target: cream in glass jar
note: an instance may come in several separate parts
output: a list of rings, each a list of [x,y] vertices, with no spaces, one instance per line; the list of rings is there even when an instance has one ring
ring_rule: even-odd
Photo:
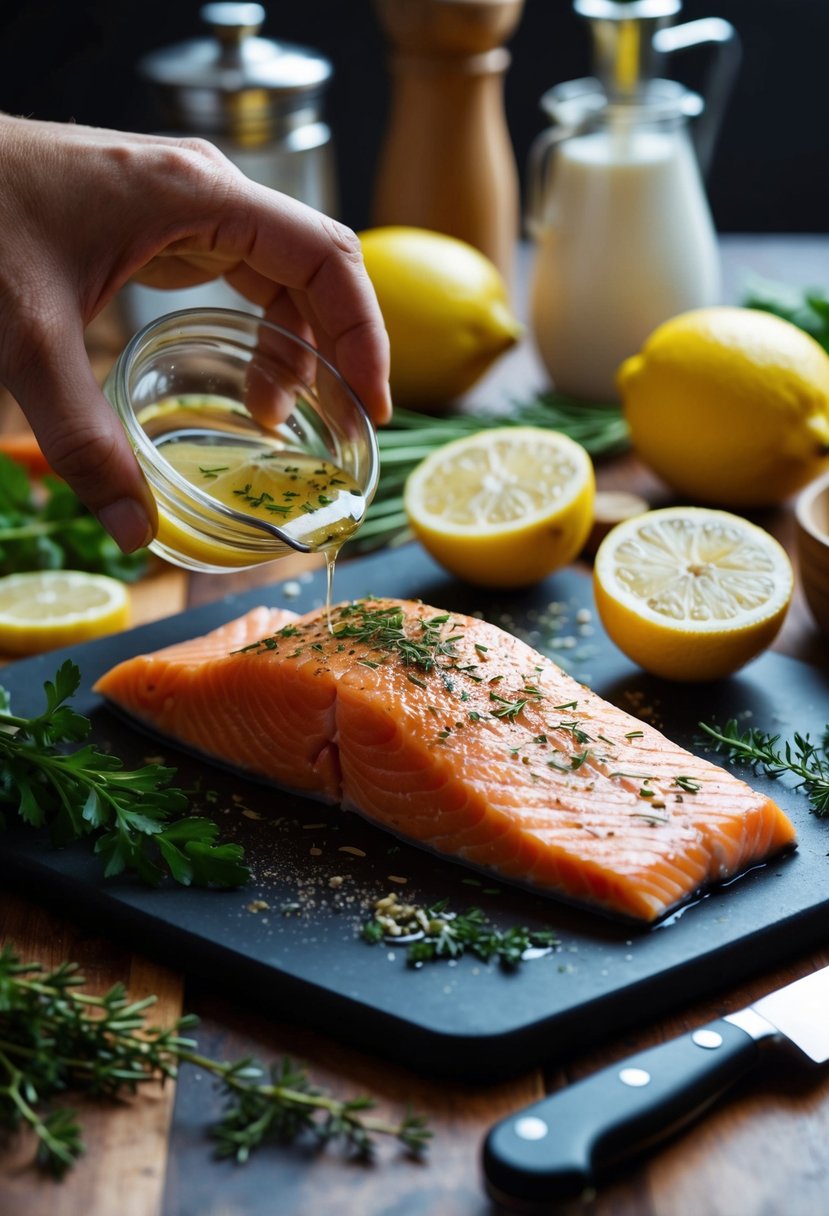
[[[532,228],[537,241],[530,300],[531,327],[538,350],[557,390],[585,398],[610,401],[616,397],[615,372],[624,359],[638,350],[649,333],[661,322],[687,309],[717,303],[720,291],[719,262],[715,231],[695,155],[686,128],[687,91],[664,80],[640,101],[609,103],[597,94],[570,99],[579,118],[571,125],[550,129],[537,149],[532,172],[533,203]]]

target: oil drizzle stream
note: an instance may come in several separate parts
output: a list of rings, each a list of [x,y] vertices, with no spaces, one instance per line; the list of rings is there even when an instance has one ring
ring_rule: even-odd
[[[333,594],[333,583],[336,560],[339,552],[340,546],[325,549],[324,553],[326,564],[326,598],[325,602],[326,622],[329,633],[333,636],[333,627],[331,617],[331,613]]]

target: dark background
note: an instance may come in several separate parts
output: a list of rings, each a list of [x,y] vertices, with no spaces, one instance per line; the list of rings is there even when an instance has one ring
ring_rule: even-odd
[[[743,67],[725,121],[708,183],[715,222],[722,232],[826,232],[829,228],[829,122],[827,100],[829,53],[829,2],[825,0],[686,0],[681,20],[720,15],[736,25],[744,46]],[[76,121],[131,130],[156,130],[162,124],[153,102],[134,70],[136,59],[149,50],[199,34],[199,0],[82,0],[56,5],[54,0],[0,0],[0,110],[42,118]],[[342,219],[356,228],[369,224],[372,181],[387,109],[386,45],[369,0],[271,0],[264,32],[269,37],[308,44],[328,55],[334,66],[334,79],[326,98],[326,115],[333,129],[339,168]],[[513,62],[506,81],[506,113],[522,177],[531,139],[546,124],[538,105],[541,94],[553,84],[587,74],[590,65],[587,29],[571,11],[570,0],[528,0],[512,44]],[[670,74],[694,86],[702,69],[698,51],[674,60]]]

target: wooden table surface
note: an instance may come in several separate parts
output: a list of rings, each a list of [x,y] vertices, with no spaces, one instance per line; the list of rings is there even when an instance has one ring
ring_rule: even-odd
[[[301,1009],[290,1022],[274,1022],[253,1005],[241,1005],[217,975],[211,984],[198,983],[153,961],[152,940],[141,957],[108,938],[105,924],[95,933],[73,921],[71,908],[57,916],[45,910],[35,892],[0,894],[0,938],[13,943],[23,957],[53,964],[69,957],[79,962],[91,986],[101,991],[122,978],[136,997],[157,993],[156,1021],[167,1021],[185,1009],[200,1016],[199,1041],[202,1051],[228,1059],[251,1054],[267,1061],[287,1053],[305,1062],[314,1082],[339,1094],[370,1093],[383,1111],[401,1110],[406,1101],[427,1117],[435,1138],[424,1162],[412,1162],[394,1144],[382,1145],[374,1166],[358,1166],[331,1148],[319,1153],[288,1147],[267,1148],[243,1167],[213,1160],[206,1130],[213,1103],[209,1080],[187,1069],[178,1082],[118,1106],[80,1102],[87,1153],[64,1183],[41,1179],[31,1167],[32,1141],[20,1136],[0,1154],[0,1213],[9,1216],[287,1216],[323,1211],[395,1216],[484,1216],[497,1210],[484,1196],[479,1169],[480,1143],[492,1123],[520,1106],[640,1049],[743,1006],[767,991],[829,962],[829,926],[824,948],[804,955],[792,940],[790,963],[734,988],[724,981],[721,992],[655,1021],[643,1009],[640,1027],[622,1036],[608,1024],[606,1043],[547,1071],[540,1068],[497,1086],[476,1087],[431,1080],[414,1066],[409,1070],[303,1028]],[[738,1086],[697,1123],[603,1189],[578,1209],[589,1216],[822,1216],[829,1210],[829,1071],[810,1073],[791,1066],[759,1075]],[[829,282],[829,237],[728,237],[722,243],[727,298],[737,299],[745,274],[758,273],[802,286]],[[190,575],[167,567],[134,590],[134,621],[153,620],[254,585],[286,578],[290,567],[282,562],[270,568],[223,576]],[[480,384],[473,399],[488,402],[515,397],[545,382],[527,341]],[[816,632],[799,590],[775,647],[783,653],[823,665],[829,663],[829,644]],[[665,489],[629,456],[599,465],[599,486],[635,488],[653,503],[665,498]],[[123,339],[115,316],[100,318],[88,333],[91,357],[103,377]],[[755,517],[792,549],[792,513],[790,504]],[[4,428],[18,426],[13,403],[4,402]],[[518,282],[526,283],[527,254],[524,250]],[[293,570],[308,564],[296,558]]]

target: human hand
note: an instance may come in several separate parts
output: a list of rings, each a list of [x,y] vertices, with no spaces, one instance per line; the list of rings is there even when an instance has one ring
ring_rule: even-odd
[[[156,287],[187,287],[223,275],[231,285],[272,319],[311,341],[342,373],[377,424],[390,417],[388,339],[354,233],[289,197],[250,181],[210,143],[124,133],[0,116],[0,223],[8,238],[0,246],[0,378],[21,405],[52,468],[65,479],[126,552],[150,542],[156,523],[155,505],[121,425],[95,381],[84,346],[84,329],[129,277]]]

